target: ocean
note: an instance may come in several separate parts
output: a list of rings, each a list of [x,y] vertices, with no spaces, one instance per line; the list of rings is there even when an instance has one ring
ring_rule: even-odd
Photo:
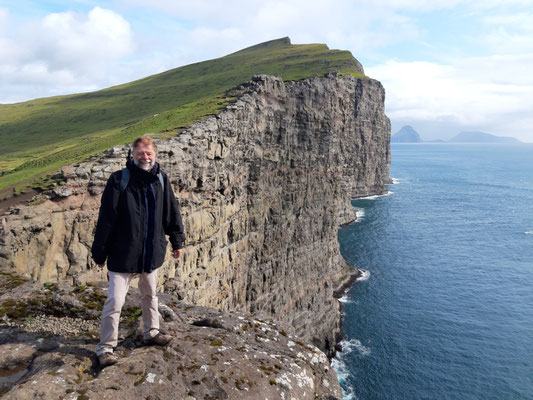
[[[353,204],[358,210],[359,221],[338,230],[342,255],[352,264],[365,271],[364,278],[351,287],[343,298],[343,350],[333,361],[346,399],[533,399],[533,144],[515,145],[475,144],[392,144],[391,174],[396,184],[388,185],[389,195],[353,200]]]

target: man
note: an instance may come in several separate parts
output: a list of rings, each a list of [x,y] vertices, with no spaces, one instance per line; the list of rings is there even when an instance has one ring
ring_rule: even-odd
[[[146,135],[133,141],[132,158],[127,161],[126,168],[111,175],[102,196],[101,205],[92,248],[92,258],[101,269],[107,261],[109,284],[108,296],[102,310],[100,332],[100,341],[97,346],[96,354],[102,367],[114,364],[118,361],[113,352],[118,342],[118,329],[121,310],[132,279],[138,275],[143,319],[143,339],[146,344],[165,345],[173,338],[159,331],[159,322],[158,301],[156,293],[157,271],[164,261],[167,245],[165,234],[169,236],[173,251],[173,258],[180,258],[185,239],[180,209],[168,179],[156,161],[156,147],[151,138]]]

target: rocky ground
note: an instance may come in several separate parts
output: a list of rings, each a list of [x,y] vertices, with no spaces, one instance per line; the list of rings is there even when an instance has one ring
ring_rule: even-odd
[[[105,296],[105,283],[87,284],[74,287],[66,284],[34,283],[7,273],[0,273],[0,396],[7,399],[153,399],[341,399],[342,394],[336,375],[324,353],[314,346],[299,341],[288,327],[258,315],[231,313],[183,304],[175,296],[160,294],[160,310],[164,329],[175,337],[166,347],[144,346],[141,337],[142,316],[138,307],[138,293],[135,288],[130,289],[123,311],[120,333],[120,342],[116,352],[120,362],[101,370],[94,354],[98,333],[98,319]]]

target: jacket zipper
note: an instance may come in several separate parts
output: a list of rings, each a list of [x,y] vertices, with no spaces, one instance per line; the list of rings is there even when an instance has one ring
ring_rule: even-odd
[[[147,191],[146,187],[143,186],[144,197],[145,203],[145,219],[143,248],[142,257],[142,263],[143,267],[142,272],[148,272],[147,270],[146,259],[146,250],[148,234],[149,214],[148,204]]]

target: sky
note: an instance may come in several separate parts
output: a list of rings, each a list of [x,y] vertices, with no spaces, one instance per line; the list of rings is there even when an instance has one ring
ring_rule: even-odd
[[[526,142],[533,142],[533,6],[533,0],[338,0],[334,2],[311,0],[116,0],[106,1],[78,0],[0,0],[0,103],[14,103],[36,98],[98,90],[192,63],[220,57],[246,47],[269,40],[289,36],[293,44],[324,43],[333,49],[349,50],[363,65],[367,76],[381,81],[386,91],[386,112],[391,120],[393,134],[404,125],[411,125],[425,140],[449,139],[461,131],[481,131],[500,136],[512,136]]]

